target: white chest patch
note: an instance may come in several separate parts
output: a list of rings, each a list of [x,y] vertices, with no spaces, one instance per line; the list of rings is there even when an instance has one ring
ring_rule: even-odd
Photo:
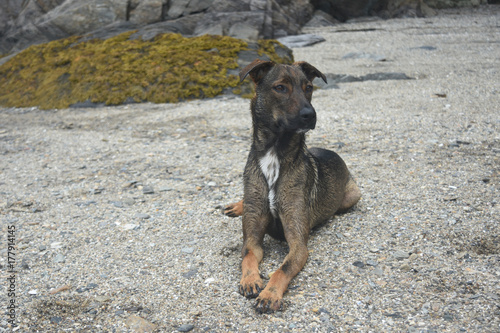
[[[275,200],[275,185],[279,176],[280,164],[276,152],[274,148],[270,148],[264,156],[260,160],[260,166],[263,173],[267,181],[269,189],[268,200],[269,198],[270,209],[273,216],[277,217],[276,207]]]

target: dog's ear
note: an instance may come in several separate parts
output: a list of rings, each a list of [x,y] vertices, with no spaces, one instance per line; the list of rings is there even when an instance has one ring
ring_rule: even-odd
[[[296,63],[292,64],[300,68],[304,73],[308,80],[312,82],[314,78],[318,77],[322,79],[327,84],[327,80],[324,74],[322,73],[317,69],[313,66],[306,62],[302,61],[300,62],[294,62]]]
[[[241,83],[249,74],[255,84],[258,84],[260,80],[264,77],[275,64],[274,62],[270,61],[264,61],[259,59],[255,59],[254,61],[242,69],[239,74]]]

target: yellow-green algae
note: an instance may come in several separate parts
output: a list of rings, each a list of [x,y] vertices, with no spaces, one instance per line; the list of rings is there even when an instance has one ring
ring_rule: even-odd
[[[158,35],[153,40],[129,39],[131,31],[106,40],[94,39],[80,43],[80,37],[72,37],[30,47],[18,54],[0,67],[0,105],[14,107],[37,106],[44,109],[69,107],[73,103],[88,101],[110,105],[120,104],[126,101],[164,103],[215,96],[221,93],[225,87],[236,88],[240,79],[235,75],[228,75],[228,69],[237,69],[237,53],[248,48],[246,41],[224,36],[209,35],[187,38],[171,33]],[[280,63],[290,63],[293,59],[282,58],[277,55],[274,48],[277,41],[259,41],[259,55],[265,54],[274,61]],[[234,92],[240,91],[237,87]]]

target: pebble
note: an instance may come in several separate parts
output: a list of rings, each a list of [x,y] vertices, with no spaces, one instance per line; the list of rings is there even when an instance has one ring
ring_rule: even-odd
[[[374,274],[381,277],[385,274],[384,273],[381,267],[379,266],[378,266],[373,270],[373,274]]]
[[[149,219],[150,217],[150,215],[142,213],[137,213],[134,217],[138,219]]]
[[[192,254],[194,252],[194,248],[190,247],[185,247],[187,248],[183,248],[182,247],[181,252],[189,254]]]
[[[184,324],[180,326],[177,329],[177,331],[182,332],[188,332],[194,329],[195,327],[194,325],[190,324]]]
[[[125,321],[125,325],[135,332],[142,333],[146,333],[153,332],[157,327],[158,326],[150,322],[145,319],[138,316],[134,314],[131,314]]]
[[[64,263],[65,261],[65,256],[61,254],[57,254],[54,258],[53,261],[56,263]]]
[[[121,227],[125,230],[136,230],[141,227],[139,226],[141,225],[132,224],[126,224]]]
[[[352,264],[355,266],[359,268],[361,268],[365,267],[365,264],[361,261],[356,261]]]
[[[50,244],[51,249],[59,249],[63,247],[63,243],[61,242],[54,242]]]
[[[143,194],[153,194],[155,193],[153,187],[151,186],[147,186],[147,185],[143,187]]]
[[[405,251],[398,250],[393,253],[393,257],[398,260],[401,260],[408,259],[410,255],[409,254],[409,253]]]
[[[188,279],[194,276],[198,273],[198,269],[192,269],[187,272],[182,274],[182,275],[184,278],[188,278]]]

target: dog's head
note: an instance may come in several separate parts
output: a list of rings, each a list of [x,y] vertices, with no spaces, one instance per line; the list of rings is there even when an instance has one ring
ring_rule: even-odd
[[[318,70],[313,66],[306,62],[296,62],[291,65],[278,65],[271,61],[264,61],[256,59],[240,71],[240,80],[242,81],[249,75],[256,86],[256,94],[252,101],[252,110],[255,121],[259,121],[261,126],[266,126],[281,132],[291,132],[304,133],[311,129],[315,129],[316,119],[316,114],[314,109],[311,104],[313,88],[312,82],[314,78],[319,77],[326,81],[326,77]]]

